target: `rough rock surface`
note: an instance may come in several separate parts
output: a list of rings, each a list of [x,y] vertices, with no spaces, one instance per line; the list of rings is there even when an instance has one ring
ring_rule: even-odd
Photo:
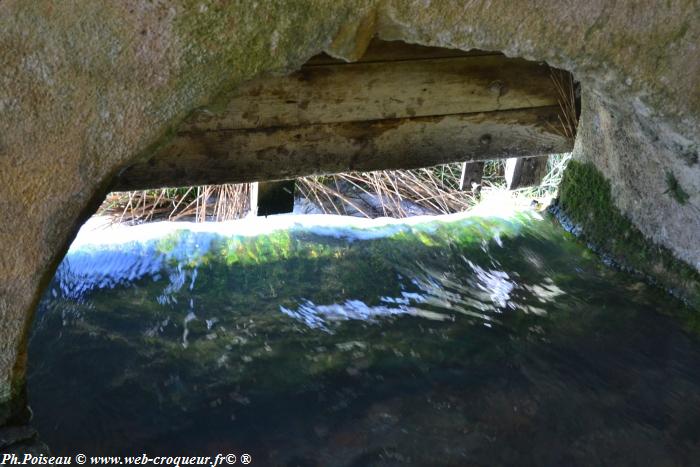
[[[584,95],[581,121],[579,125],[580,137],[574,152],[578,160],[593,163],[611,182],[612,195],[618,208],[654,243],[666,245],[680,257],[700,271],[700,147],[697,134],[684,134],[696,139],[686,141],[682,135],[674,132],[661,121],[646,118],[638,113],[632,112],[622,102],[606,104],[594,94]],[[700,93],[700,81],[691,92]],[[697,52],[700,58],[700,45]]]
[[[35,456],[45,455],[49,454],[49,449],[43,442],[39,440],[37,432],[32,428],[25,425],[19,426],[9,426],[0,428],[0,453],[5,454],[17,454],[21,459],[26,454],[31,454]]]
[[[651,239],[661,243],[695,268],[700,267],[699,230],[700,166],[697,162],[700,138],[700,3],[696,0],[632,2],[535,0],[527,1],[310,0],[302,2],[135,0],[101,3],[6,0],[0,4],[0,197],[0,322],[0,424],[11,415],[10,397],[21,398],[26,357],[26,338],[37,299],[82,221],[96,208],[114,174],[135,158],[145,157],[192,109],[218,100],[243,80],[262,73],[291,71],[320,50],[349,59],[358,57],[372,35],[437,46],[487,49],[548,63],[573,72],[587,91],[583,127],[577,142],[578,157],[594,162],[611,180],[616,205]],[[668,180],[676,182],[675,190],[668,191]]]

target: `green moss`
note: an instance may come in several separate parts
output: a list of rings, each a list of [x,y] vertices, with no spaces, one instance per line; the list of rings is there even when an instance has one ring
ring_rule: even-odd
[[[699,159],[698,153],[697,146],[692,146],[686,149],[682,149],[679,153],[680,158],[689,166],[692,166],[698,163]]]
[[[612,199],[610,184],[593,164],[571,161],[564,175],[560,188],[560,204],[571,220],[582,227],[585,239],[601,250],[611,255],[616,262],[625,267],[630,268],[652,278],[666,288],[672,290],[688,300],[691,307],[700,310],[700,273],[689,265],[675,257],[671,251],[648,240],[615,206]]]
[[[684,204],[689,200],[689,195],[685,191],[680,185],[676,177],[672,172],[668,171],[666,174],[666,181],[667,189],[664,193],[669,195],[675,199],[679,204]]]

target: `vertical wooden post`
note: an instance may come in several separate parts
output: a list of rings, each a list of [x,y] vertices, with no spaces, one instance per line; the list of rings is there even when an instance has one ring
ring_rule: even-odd
[[[251,215],[258,216],[265,216],[292,212],[294,207],[294,196],[295,180],[282,180],[284,181],[262,182],[251,183],[250,198]]]
[[[547,164],[549,156],[535,156],[537,157],[517,158],[509,158],[506,163],[505,176],[508,189],[512,190],[520,188],[540,185],[547,171]]]
[[[484,166],[484,162],[463,162],[459,188],[463,191],[475,191],[479,187],[480,187],[483,175]]]

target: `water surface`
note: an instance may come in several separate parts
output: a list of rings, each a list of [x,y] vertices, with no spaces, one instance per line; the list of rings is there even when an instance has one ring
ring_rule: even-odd
[[[140,240],[95,245],[85,241],[72,247],[41,302],[30,346],[29,394],[39,432],[56,454],[174,454],[251,453],[255,465],[363,466],[390,465],[693,465],[700,457],[700,351],[695,314],[674,299],[628,275],[610,270],[552,222],[527,213],[507,218],[455,218],[410,225],[394,223],[383,227],[301,227],[255,235],[237,235],[235,231],[177,230]]]

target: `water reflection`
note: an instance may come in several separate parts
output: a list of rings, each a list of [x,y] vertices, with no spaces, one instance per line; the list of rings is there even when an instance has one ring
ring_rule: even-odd
[[[286,315],[299,320],[308,326],[314,328],[328,329],[328,323],[349,320],[361,320],[367,322],[375,322],[379,319],[397,315],[411,315],[433,320],[441,320],[450,319],[450,316],[409,306],[403,302],[410,302],[405,296],[401,298],[382,297],[381,301],[395,305],[391,306],[380,305],[376,306],[369,306],[359,300],[347,300],[341,304],[317,305],[307,299],[293,311],[281,305],[280,310]],[[413,300],[426,301],[418,294],[410,294]]]
[[[685,332],[682,305],[631,277],[608,270],[551,223],[529,215],[504,219],[470,218],[416,225],[393,224],[387,228],[307,227],[248,236],[199,231],[179,231],[141,241],[97,246],[83,243],[68,254],[42,301],[30,346],[29,392],[39,428],[55,453],[126,454],[204,454],[249,451],[260,465],[643,465],[690,465],[700,452],[700,347],[695,335]]]

